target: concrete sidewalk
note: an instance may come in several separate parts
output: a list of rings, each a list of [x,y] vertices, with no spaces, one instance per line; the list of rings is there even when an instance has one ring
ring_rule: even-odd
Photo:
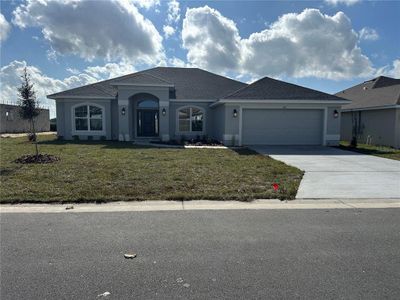
[[[400,208],[400,199],[336,199],[331,200],[323,199],[317,200],[297,200],[291,201],[269,200],[257,200],[250,202],[226,201],[211,201],[205,200],[183,201],[153,201],[131,202],[113,202],[102,204],[26,204],[0,205],[0,213],[64,213],[95,212],[113,212],[146,211],[172,211],[195,210],[269,210],[292,209],[343,209],[388,208]]]
[[[2,133],[0,136],[2,138],[13,138],[24,137],[31,133]],[[56,132],[37,132],[36,134],[39,136],[44,135],[56,135]]]

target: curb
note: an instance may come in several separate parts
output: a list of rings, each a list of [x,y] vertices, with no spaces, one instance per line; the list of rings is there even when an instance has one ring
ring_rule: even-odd
[[[202,210],[265,210],[328,209],[361,209],[394,208],[400,208],[400,199],[333,199],[303,200],[283,201],[273,199],[269,200],[257,200],[250,202],[197,200],[189,201],[153,201],[131,202],[113,202],[102,204],[37,204],[4,204],[0,205],[0,213],[73,213],[96,212],[135,212],[158,211],[179,211]]]

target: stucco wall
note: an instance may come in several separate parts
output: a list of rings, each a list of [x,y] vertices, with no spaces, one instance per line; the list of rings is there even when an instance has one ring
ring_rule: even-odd
[[[57,135],[65,139],[70,140],[76,135],[80,139],[85,140],[88,136],[92,136],[94,140],[95,139],[99,139],[104,136],[108,141],[112,139],[113,126],[117,126],[115,120],[112,120],[111,109],[111,102],[117,100],[111,100],[101,99],[97,100],[93,99],[58,99],[56,102],[57,126]],[[104,108],[104,128],[102,133],[96,132],[74,132],[73,125],[73,114],[72,110],[74,106],[82,104],[92,104],[92,103]]]
[[[124,106],[127,112],[124,117],[119,113],[119,139],[122,140],[132,140],[136,138],[136,102],[132,99],[134,95],[141,93],[147,93],[153,95],[159,99],[159,135],[161,139],[166,140],[170,139],[169,118],[170,111],[169,106],[169,87],[160,87],[138,86],[118,86],[118,111],[120,112]],[[162,109],[166,108],[166,115],[162,117]]]
[[[347,141],[351,141],[353,124],[352,119],[352,115],[354,114],[361,117],[361,133],[358,140],[361,143],[366,143],[369,135],[371,144],[389,146],[399,148],[400,146],[400,109],[382,109],[380,110],[369,110],[349,112],[342,112],[341,131],[341,139]]]
[[[217,140],[221,142],[223,142],[223,137],[225,130],[225,105],[221,105],[210,109],[210,113],[213,121],[213,125],[210,128],[209,134],[212,138]]]
[[[21,119],[19,113],[19,107],[15,105],[0,104],[0,133],[14,133],[31,132],[31,125],[29,121]],[[39,115],[35,119],[35,128],[37,132],[48,131],[50,130],[50,126],[49,109],[40,109]]]

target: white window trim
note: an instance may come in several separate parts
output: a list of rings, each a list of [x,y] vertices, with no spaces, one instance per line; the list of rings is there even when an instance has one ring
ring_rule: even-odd
[[[175,129],[176,134],[198,135],[204,135],[206,126],[206,113],[204,108],[194,105],[185,105],[187,106],[182,106],[177,108],[176,111],[176,131]],[[180,131],[179,126],[179,111],[187,108],[191,109],[190,110],[190,131]],[[202,131],[192,131],[192,108],[196,108],[200,110],[203,114],[203,124]]]
[[[105,120],[105,107],[96,103],[84,102],[85,103],[80,103],[76,104],[71,107],[71,117],[72,131],[72,135],[106,135]],[[88,108],[88,117],[87,115],[88,123],[88,130],[78,130],[76,129],[75,116],[75,108],[79,107],[81,106],[87,106]],[[94,130],[90,130],[90,106],[94,106],[100,108],[102,111],[102,130],[100,131]]]

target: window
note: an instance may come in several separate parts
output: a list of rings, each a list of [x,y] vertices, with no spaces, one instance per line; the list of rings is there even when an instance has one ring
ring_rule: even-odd
[[[143,100],[138,103],[137,107],[143,109],[143,108],[148,109],[158,109],[158,102],[154,100]]]
[[[195,107],[187,107],[180,109],[178,112],[178,127],[180,132],[201,132],[203,131],[204,115],[203,111],[199,108]]]
[[[74,110],[75,124],[75,131],[103,131],[103,110],[101,107],[90,105],[77,106]]]

